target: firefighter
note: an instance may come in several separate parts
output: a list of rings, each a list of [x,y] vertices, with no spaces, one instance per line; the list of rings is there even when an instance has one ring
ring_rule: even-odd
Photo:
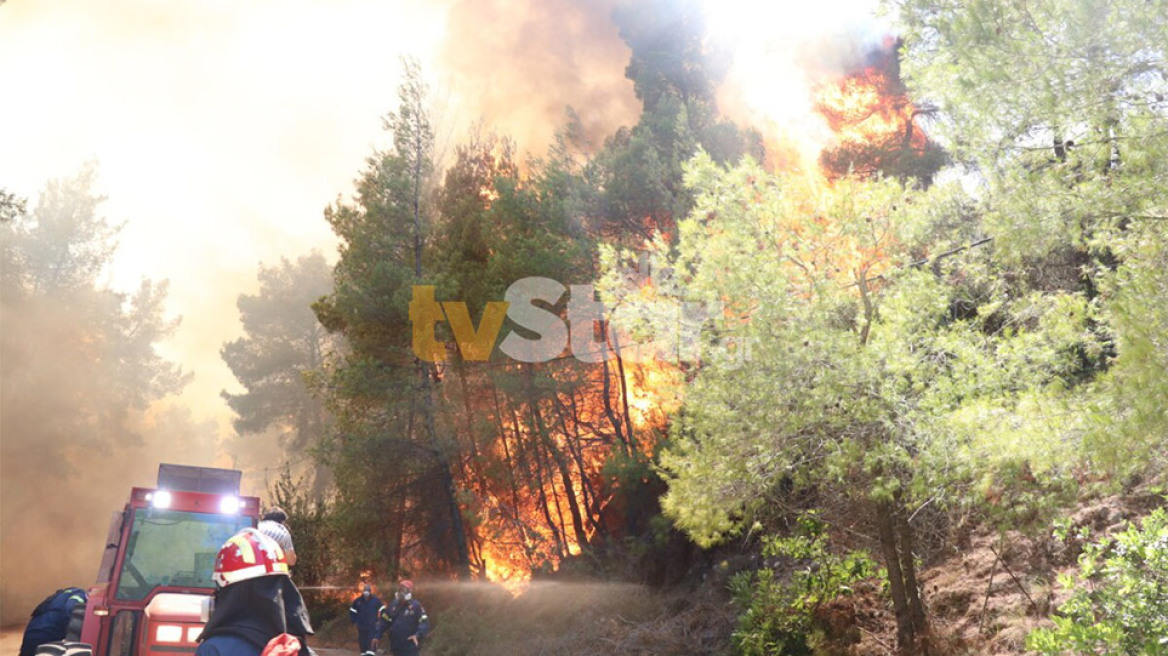
[[[419,652],[421,643],[429,630],[429,621],[425,609],[419,601],[413,598],[414,585],[410,580],[401,580],[393,602],[381,612],[382,624],[378,633],[388,631],[392,656],[416,656]]]
[[[275,541],[252,528],[244,528],[222,546],[215,561],[213,578],[218,587],[214,596],[214,608],[199,639],[196,656],[297,656],[311,656],[305,640],[313,632],[303,599],[289,576],[289,569],[282,549]]]
[[[374,656],[380,623],[379,615],[385,608],[380,599],[372,593],[371,586],[366,583],[361,594],[355,598],[349,609],[351,622],[357,626],[360,652],[362,656]]]
[[[84,607],[88,597],[81,588],[70,587],[58,590],[41,602],[34,610],[24,632],[22,644],[19,652],[20,656],[33,656],[40,645],[65,639],[73,609],[78,606]]]

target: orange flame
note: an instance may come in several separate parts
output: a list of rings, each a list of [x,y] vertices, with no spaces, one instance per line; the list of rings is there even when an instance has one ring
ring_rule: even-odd
[[[869,176],[879,170],[881,165],[897,153],[909,152],[922,153],[928,145],[927,137],[919,125],[918,117],[921,112],[911,103],[900,80],[884,68],[872,66],[854,74],[820,85],[816,92],[815,107],[833,132],[832,143],[820,154],[820,163],[832,177],[846,173],[849,166],[855,168],[854,173]]]
[[[608,389],[608,404],[600,394],[578,394],[569,391],[539,402],[543,425],[538,426],[525,401],[503,395],[489,420],[500,428],[492,443],[480,446],[494,459],[528,471],[541,485],[525,494],[497,483],[481,483],[467,509],[473,520],[474,559],[480,576],[518,594],[525,589],[534,572],[558,568],[563,558],[579,554],[596,536],[596,527],[589,524],[577,532],[570,516],[569,495],[578,503],[600,506],[610,498],[612,483],[601,472],[619,444],[600,445],[600,434],[579,435],[602,425],[608,433],[626,434],[627,446],[639,457],[650,457],[665,434],[669,416],[677,406],[687,369],[667,360],[639,361],[624,360],[622,370],[614,361],[584,370],[549,368],[542,375],[577,379],[564,387],[570,391],[581,377],[591,377],[592,389]],[[801,255],[811,274],[847,284],[860,275],[877,275],[885,264],[888,235],[862,247],[849,236],[821,229],[831,223],[832,196],[842,193],[823,157],[830,152],[844,152],[844,169],[851,165],[846,156],[869,149],[923,150],[929,142],[916,123],[918,112],[907,98],[895,71],[894,52],[888,51],[884,67],[875,66],[816,86],[802,123],[782,122],[774,113],[765,126],[768,161],[788,174],[787,202],[792,204],[783,228],[803,245]],[[486,168],[501,166],[497,153],[485,147],[477,163]],[[658,233],[673,228],[646,217],[646,226]],[[497,196],[484,187],[481,198],[488,206]],[[640,291],[649,298],[657,292],[648,281]],[[594,446],[572,449],[572,440],[581,440]],[[565,463],[553,461],[557,451],[569,460]],[[623,424],[615,430],[607,427],[613,421]],[[735,308],[732,312],[749,313],[749,308]],[[802,130],[814,124],[818,130]]]

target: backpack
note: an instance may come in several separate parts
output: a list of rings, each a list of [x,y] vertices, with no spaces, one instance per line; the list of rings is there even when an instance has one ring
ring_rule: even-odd
[[[80,623],[83,619],[80,615],[72,617],[79,612],[83,614],[87,598],[85,591],[80,588],[71,587],[58,590],[41,602],[33,611],[24,632],[20,650],[20,656],[34,656],[39,646],[63,640],[76,640],[80,632]],[[62,648],[61,654],[67,654],[69,650]]]
[[[87,596],[83,589],[74,587],[67,587],[56,591],[43,600],[32,612],[30,617],[35,618],[51,611],[59,611],[66,614],[69,602],[74,596],[78,597],[78,601],[83,604],[86,600]]]

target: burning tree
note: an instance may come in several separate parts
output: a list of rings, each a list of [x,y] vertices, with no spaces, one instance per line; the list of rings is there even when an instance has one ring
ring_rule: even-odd
[[[533,572],[554,570],[565,559],[612,543],[615,495],[624,494],[602,470],[615,454],[644,463],[653,447],[630,404],[635,374],[615,353],[602,365],[587,364],[566,355],[541,364],[526,364],[496,356],[486,363],[467,360],[451,339],[449,314],[442,314],[438,363],[424,363],[425,376],[412,374],[411,321],[407,305],[412,284],[432,284],[441,298],[463,303],[471,325],[480,325],[483,309],[517,279],[533,276],[569,281],[578,280],[591,268],[595,236],[584,231],[573,200],[583,182],[567,160],[538,165],[522,176],[506,140],[480,134],[458,148],[441,185],[422,184],[418,208],[421,230],[413,223],[413,167],[394,152],[379,155],[359,183],[356,205],[331,208],[328,217],[345,243],[331,295],[315,307],[323,324],[344,336],[350,348],[321,381],[337,420],[337,433],[324,452],[337,473],[339,521],[354,547],[353,560],[377,565],[378,571],[443,570],[498,580],[527,580]]]
[[[889,40],[884,46],[868,55],[866,64],[853,73],[822,83],[818,89],[815,105],[817,110],[826,120],[834,135],[834,143],[820,153],[820,164],[829,178],[835,179],[851,174],[868,177],[879,174],[904,180],[913,179],[928,184],[947,158],[943,150],[929,139],[921,127],[921,119],[935,112],[932,108],[919,108],[909,100],[906,87],[900,75],[899,57],[901,42]]]

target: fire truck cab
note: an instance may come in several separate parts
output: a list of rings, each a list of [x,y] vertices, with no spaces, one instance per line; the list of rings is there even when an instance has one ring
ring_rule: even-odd
[[[204,607],[214,591],[213,566],[220,547],[240,529],[257,525],[260,514],[259,497],[239,497],[241,471],[160,464],[156,488],[134,488],[124,510],[113,514],[96,584],[89,588],[86,606],[76,608],[64,643],[49,643],[38,648],[38,656],[177,656],[194,653],[205,621]]]

